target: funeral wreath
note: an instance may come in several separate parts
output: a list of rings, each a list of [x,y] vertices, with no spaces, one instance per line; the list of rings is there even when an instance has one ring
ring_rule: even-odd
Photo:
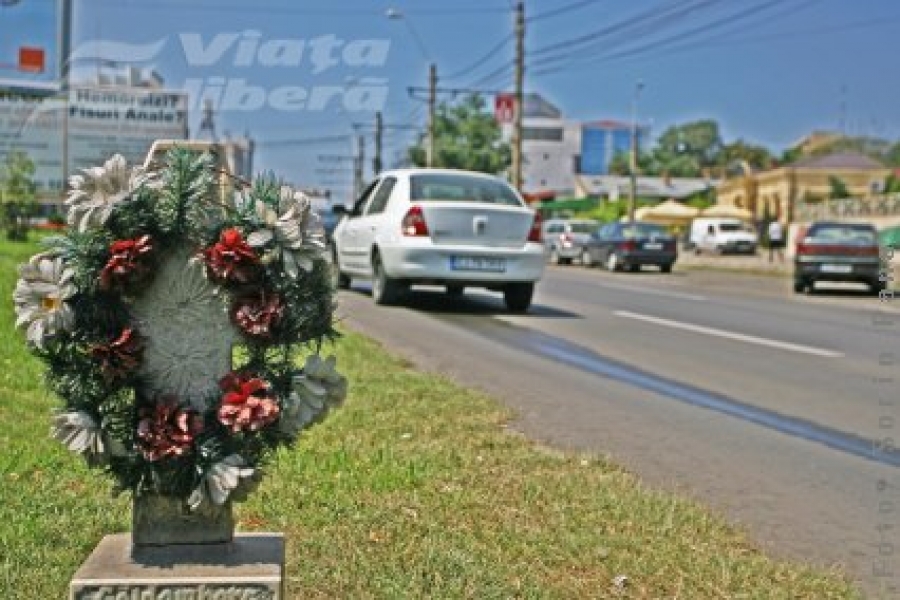
[[[264,463],[279,446],[293,444],[301,431],[320,420],[346,396],[346,379],[336,371],[334,358],[320,356],[323,344],[334,339],[332,289],[323,233],[307,197],[267,175],[240,191],[222,192],[221,179],[211,155],[176,147],[158,169],[130,168],[120,155],[71,178],[66,233],[47,240],[47,249],[22,266],[14,293],[17,327],[24,328],[28,347],[46,363],[48,384],[64,405],[53,417],[52,435],[93,465],[113,475],[117,490],[179,498],[192,507],[243,499],[259,480]]]

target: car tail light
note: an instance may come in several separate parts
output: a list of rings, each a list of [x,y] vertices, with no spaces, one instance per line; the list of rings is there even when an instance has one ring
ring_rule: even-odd
[[[571,238],[568,234],[564,233],[560,235],[560,241],[563,245],[567,245],[571,242]]]
[[[421,206],[412,206],[405,215],[401,223],[401,231],[404,236],[428,236],[430,235]]]
[[[541,218],[540,213],[536,212],[528,235],[527,241],[531,242],[542,243],[541,224]]]
[[[628,251],[634,251],[637,246],[635,240],[625,240],[616,244],[616,247],[621,250]]]
[[[797,244],[795,254],[799,256],[813,254],[811,246],[802,242]]]

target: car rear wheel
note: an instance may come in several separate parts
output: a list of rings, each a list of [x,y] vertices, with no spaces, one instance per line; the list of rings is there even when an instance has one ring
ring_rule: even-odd
[[[554,265],[560,264],[560,256],[558,250],[555,248],[551,248],[549,256],[549,262]]]
[[[594,261],[592,255],[588,249],[583,249],[581,256],[581,261],[582,265],[586,267],[591,268],[595,266]]]
[[[372,296],[375,303],[379,305],[389,305],[397,303],[402,295],[403,289],[400,283],[388,276],[384,269],[380,256],[376,253],[373,259],[373,269]]]
[[[794,292],[808,294],[812,292],[814,284],[813,281],[809,280],[805,278],[798,278],[794,280]]]
[[[621,269],[621,264],[618,255],[614,252],[610,252],[606,259],[606,268],[611,272],[617,271]]]
[[[504,298],[507,308],[512,312],[525,312],[531,304],[534,288],[534,283],[515,283],[509,284],[504,288]]]
[[[887,289],[886,282],[879,279],[873,279],[869,284],[870,290],[873,295],[879,295],[883,291]]]
[[[673,268],[673,264],[671,263],[667,263],[660,266],[660,269],[662,273],[671,273],[671,272]]]

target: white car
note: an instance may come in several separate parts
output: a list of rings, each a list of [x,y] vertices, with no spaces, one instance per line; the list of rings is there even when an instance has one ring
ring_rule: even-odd
[[[443,169],[403,169],[383,172],[369,185],[350,211],[346,213],[333,232],[332,245],[335,285],[340,288],[349,287],[352,278],[371,279],[373,300],[378,304],[395,304],[412,285],[442,285],[450,295],[459,295],[468,287],[485,288],[503,292],[507,309],[521,313],[530,307],[535,284],[543,274],[545,260],[539,216],[527,206],[519,194],[502,179],[481,173]]]

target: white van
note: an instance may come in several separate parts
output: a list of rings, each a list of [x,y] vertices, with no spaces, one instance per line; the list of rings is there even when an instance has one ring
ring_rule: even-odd
[[[697,218],[692,221],[689,238],[689,248],[695,249],[696,254],[705,251],[721,254],[728,253],[755,253],[758,245],[758,236],[749,224],[738,219],[730,218],[713,218]]]

